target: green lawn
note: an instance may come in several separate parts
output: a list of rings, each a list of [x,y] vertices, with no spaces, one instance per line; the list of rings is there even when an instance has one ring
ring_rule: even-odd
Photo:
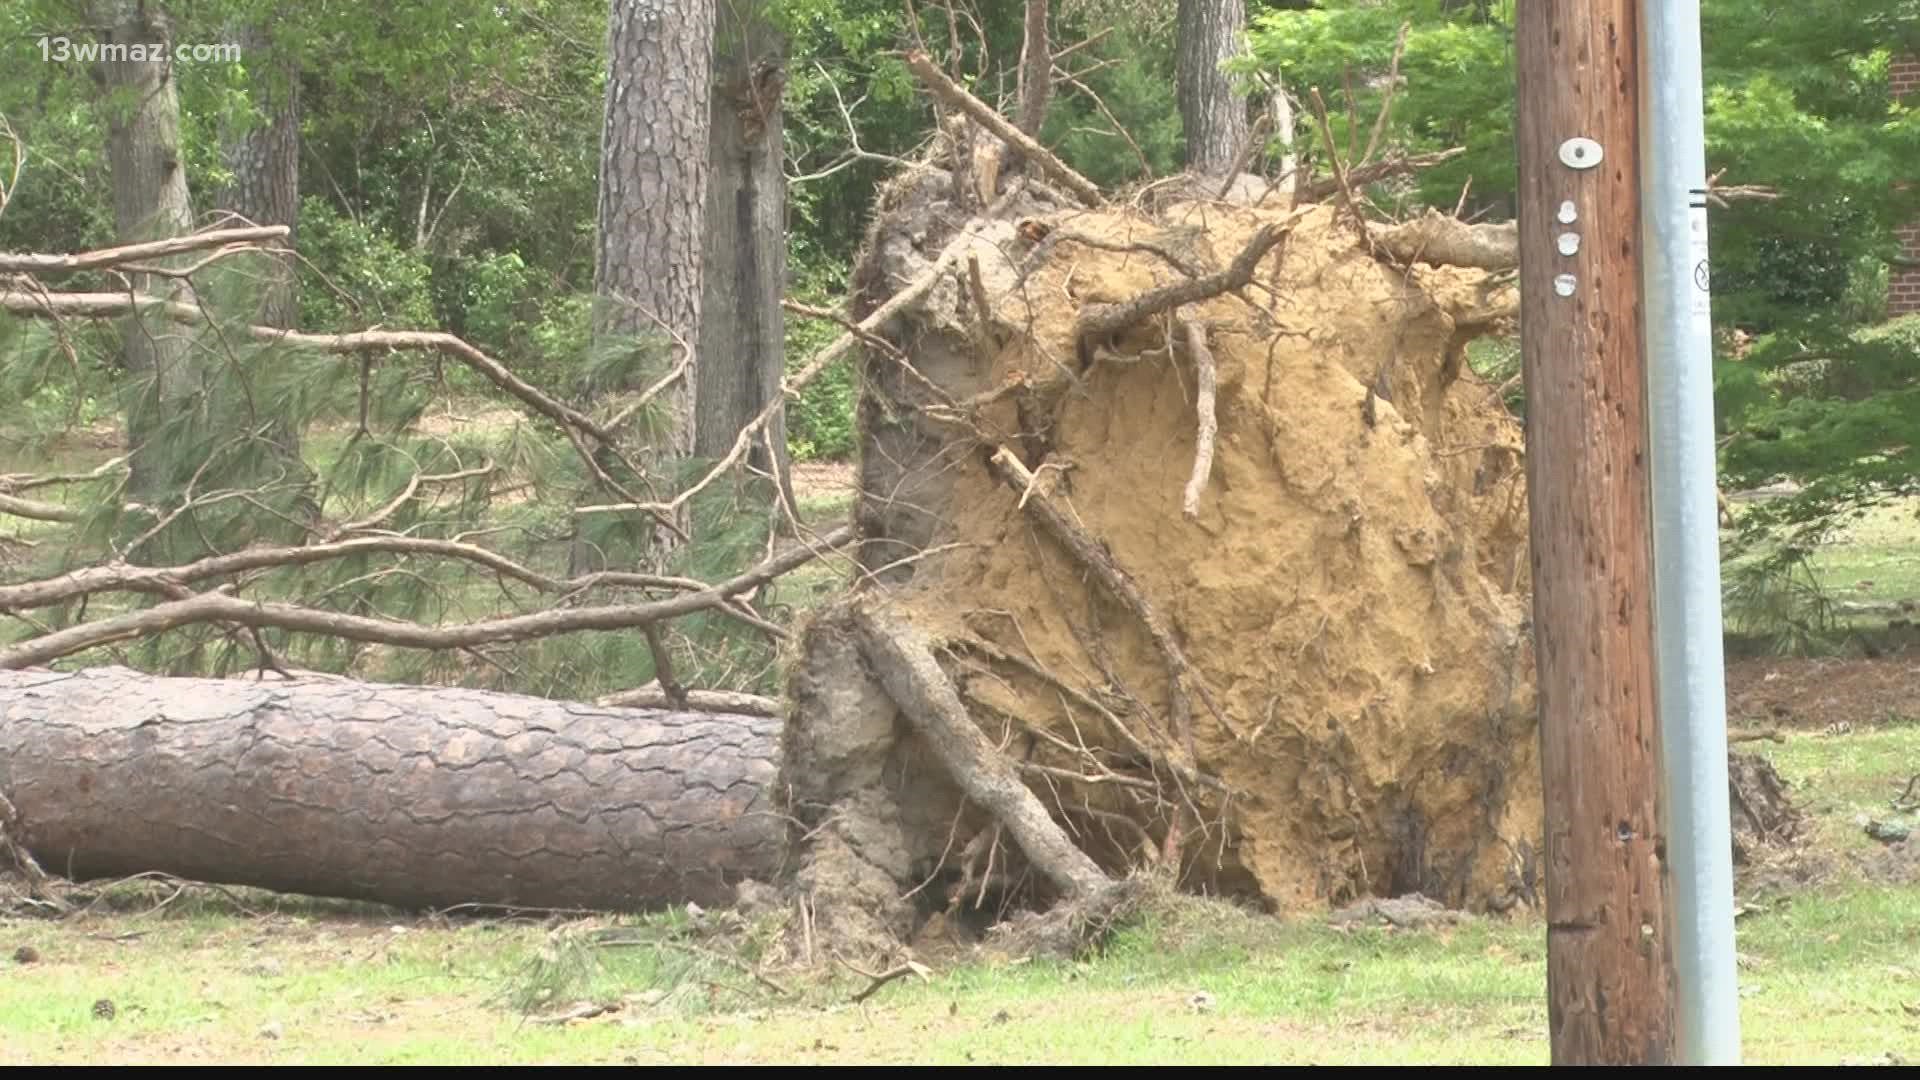
[[[57,921],[0,918],[0,1063],[248,1062],[433,1063],[590,1062],[1545,1063],[1544,930],[1536,915],[1413,932],[1337,931],[1316,918],[1261,918],[1218,903],[1190,902],[1154,911],[1118,933],[1103,956],[1084,963],[934,962],[931,979],[893,981],[862,1006],[846,1000],[866,982],[843,971],[777,973],[785,998],[692,947],[553,948],[550,928],[528,924],[410,920],[363,908],[270,898],[242,913],[222,895],[196,888],[158,911],[141,913],[171,891],[142,884],[117,910]],[[1756,906],[1738,922],[1744,1050],[1753,1064],[1920,1059],[1920,885],[1872,881],[1858,870],[1870,853],[1851,817],[1884,810],[1893,779],[1920,766],[1920,724],[1892,724],[1838,738],[1806,732],[1765,750],[1819,819],[1818,843],[1836,845],[1832,869],[1817,883]],[[569,1024],[540,1023],[513,1005],[543,987],[553,1008],[588,1000],[620,1008]],[[4,960],[23,945],[39,953],[32,964]],[[697,949],[736,948],[738,939],[723,934]],[[113,1019],[93,1015],[99,999],[114,1002]]]

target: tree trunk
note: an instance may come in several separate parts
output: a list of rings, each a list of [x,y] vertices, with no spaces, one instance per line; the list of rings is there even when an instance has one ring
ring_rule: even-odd
[[[1232,168],[1251,132],[1245,101],[1235,93],[1227,76],[1221,70],[1221,64],[1239,53],[1246,17],[1244,0],[1179,0],[1177,11],[1176,77],[1178,102],[1186,143],[1186,158],[1189,169],[1205,175],[1222,175]]]
[[[215,205],[243,216],[256,225],[297,226],[300,168],[300,68],[291,56],[270,56],[273,45],[266,31],[256,26],[239,26],[230,32],[231,39],[241,44],[247,58],[269,53],[267,68],[250,89],[261,114],[261,122],[244,127],[230,125],[221,132],[222,160],[234,179],[217,197]],[[247,321],[289,330],[297,324],[297,297],[295,277],[285,260],[273,259],[260,265],[264,286],[257,311]],[[297,233],[290,233],[286,246],[297,247]]]
[[[1026,0],[1022,53],[1019,74],[1019,92],[1020,106],[1018,126],[1026,134],[1037,139],[1043,126],[1052,88],[1052,64],[1047,24],[1049,0]]]
[[[85,879],[159,870],[187,878],[423,908],[465,903],[637,910],[675,903],[726,904],[742,879],[771,880],[780,870],[787,826],[771,805],[781,722],[767,718],[604,708],[473,690],[381,685],[327,678],[260,681],[157,678],[117,667],[72,672],[0,672],[0,790],[17,809],[21,840],[47,870]]]
[[[669,350],[674,363],[698,343],[702,304],[703,228],[707,195],[707,161],[714,16],[713,1],[611,0],[609,62],[600,168],[595,337],[659,337],[663,328],[680,341]],[[685,457],[694,450],[696,381],[691,373],[662,395],[665,429],[653,448],[664,460]]]
[[[259,26],[243,25],[229,30],[229,39],[240,44],[246,57],[269,56],[269,62],[251,89],[262,120],[246,127],[230,126],[221,131],[221,158],[234,179],[216,198],[215,205],[260,225],[284,225],[297,230],[300,167],[300,68],[293,56],[273,56],[270,35]],[[280,256],[264,255],[247,259],[243,288],[258,289],[257,295],[247,295],[246,322],[282,329],[293,329],[298,323],[297,279],[292,261]],[[272,423],[266,434],[275,447],[275,465],[287,465],[302,482],[301,515],[309,521],[319,513],[310,491],[314,476],[301,460],[304,420],[270,398],[263,403],[273,414],[255,419]],[[297,231],[290,231],[286,246],[298,249]],[[248,401],[262,401],[258,395],[249,394]]]
[[[108,57],[96,64],[94,74],[108,133],[108,150],[117,238],[123,244],[188,233],[192,226],[191,202],[181,153],[178,92],[172,68],[165,60]],[[133,386],[127,401],[127,438],[129,454],[129,492],[138,500],[153,500],[174,487],[174,470],[162,445],[161,428],[191,415],[190,399],[197,386],[190,331],[161,319],[143,324],[137,316],[123,322],[123,359]],[[105,44],[154,46],[171,41],[166,19],[158,6],[123,0],[99,6],[94,19],[108,28],[102,38]],[[191,303],[191,289],[184,281],[151,275],[130,275],[133,291]]]
[[[784,367],[784,291],[786,271],[786,195],[781,98],[785,80],[780,57],[781,43],[766,18],[766,0],[744,0],[722,6],[716,29],[716,56],[708,142],[710,174],[706,205],[704,283],[695,374],[697,411],[693,447],[701,458],[724,457],[744,427],[778,396]],[[751,466],[777,476],[782,490],[787,490],[788,462],[784,417],[777,416],[765,431],[775,454],[754,451]]]

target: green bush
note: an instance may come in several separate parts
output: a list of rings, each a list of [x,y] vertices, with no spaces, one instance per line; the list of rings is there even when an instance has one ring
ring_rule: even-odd
[[[327,281],[304,281],[300,290],[300,326],[314,332],[334,332],[361,329],[377,324],[389,329],[430,329],[436,326],[429,264],[420,254],[398,247],[387,234],[336,211],[320,198],[310,197],[302,201],[299,224],[299,251]]]

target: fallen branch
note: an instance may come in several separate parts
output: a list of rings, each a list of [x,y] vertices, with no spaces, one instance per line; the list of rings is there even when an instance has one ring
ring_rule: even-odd
[[[1099,206],[1104,200],[1097,186],[1010,123],[995,110],[961,87],[938,68],[927,53],[915,49],[906,56],[907,66],[927,87],[946,102],[957,107],[1028,160],[1038,165],[1043,172],[1065,186],[1086,206]]]
[[[1215,195],[1216,199],[1225,199],[1232,191],[1255,153],[1261,148],[1272,121],[1270,113],[1262,112],[1256,119],[1243,145],[1237,154]]]
[[[1399,68],[1404,55],[1412,23],[1402,23],[1398,33],[1385,84],[1382,102],[1366,147],[1357,160],[1351,163],[1357,167],[1370,161],[1379,146],[1389,120],[1399,79]]]
[[[1426,262],[1433,265],[1449,265],[1496,271],[1518,267],[1518,230],[1516,222],[1469,224],[1429,208],[1419,219],[1379,230],[1376,235],[1379,247],[1400,263]]]
[[[702,712],[711,712],[779,718],[785,715],[784,705],[777,699],[741,692],[689,689],[684,692],[684,702],[671,707]],[[602,707],[642,708],[669,708],[670,697],[662,687],[649,685],[600,696],[594,703]]]
[[[561,1026],[596,1018],[617,1011],[619,1006],[587,1001],[581,1001],[560,1013],[528,1017],[528,1022],[538,1025]]]
[[[1181,323],[1197,374],[1197,430],[1195,458],[1190,478],[1183,494],[1183,515],[1190,520],[1198,519],[1201,495],[1210,477],[1218,423],[1215,416],[1216,374],[1214,361],[1206,340],[1206,329],[1198,319],[1182,318]]]
[[[914,961],[908,961],[881,973],[872,973],[854,966],[835,951],[831,954],[837,962],[850,971],[869,980],[869,984],[850,998],[850,1002],[857,1004],[863,1002],[889,983],[910,974],[915,975],[926,981],[931,975],[931,969]]]
[[[613,433],[589,417],[525,382],[496,360],[460,338],[447,333],[422,331],[367,331],[333,334],[314,334],[255,325],[244,327],[244,333],[254,341],[333,354],[353,354],[384,349],[434,352],[453,357],[487,378],[490,382],[564,428],[578,429],[611,446],[616,442]],[[0,290],[0,308],[14,314],[39,317],[73,316],[87,318],[111,318],[135,312],[156,312],[185,325],[204,325],[210,321],[204,310],[196,305],[149,296],[118,293],[38,293],[20,289]]]
[[[43,487],[69,483],[85,482],[99,479],[114,471],[125,467],[129,458],[125,454],[102,463],[86,473],[38,475],[22,474],[0,475],[0,493],[15,494]]]
[[[1310,98],[1313,104],[1315,117],[1327,149],[1327,154],[1337,187],[1345,206],[1352,218],[1364,244],[1372,251],[1373,242],[1364,214],[1353,193],[1353,186],[1346,167],[1333,143],[1333,139],[1326,106],[1317,86],[1310,89]]]
[[[1070,899],[1095,894],[1112,883],[1087,854],[1073,845],[1009,762],[970,718],[952,682],[939,665],[925,638],[910,624],[868,608],[857,611],[857,630],[860,650],[897,706],[939,759],[968,799],[991,812],[1006,828],[1038,871]]]
[[[81,515],[77,512],[61,506],[7,494],[0,492],[0,513],[35,520],[54,522],[71,522],[79,520]]]
[[[950,407],[956,405],[948,392],[915,367],[906,353],[889,340],[851,320],[838,312],[789,300],[783,302],[783,307],[788,311],[808,317],[833,322],[849,332],[862,344],[893,361],[937,402]]]
[[[952,242],[935,263],[866,318],[820,351],[800,371],[782,379],[782,396],[771,402],[741,430],[727,454],[696,482],[668,503],[628,502],[577,507],[572,513],[579,515],[615,512],[647,511],[670,519],[681,507],[744,457],[754,438],[786,404],[786,397],[797,397],[797,392],[855,344],[867,339],[896,315],[919,301],[938,281],[955,260],[967,236],[963,235]]]
[[[1134,138],[1108,106],[1100,95],[1078,77],[1056,68],[1055,75],[1091,99],[1096,107],[1118,135],[1129,145],[1141,167],[1141,177],[1151,177],[1153,173],[1152,164]]]
[[[171,567],[146,567],[119,562],[81,568],[57,576],[0,587],[0,611],[16,611],[44,607],[100,592],[119,591],[179,596],[192,584],[257,570],[295,566],[372,553],[437,556],[468,560],[544,593],[574,596],[596,587],[664,588],[696,593],[710,586],[696,579],[622,572],[598,572],[571,579],[553,579],[487,548],[459,541],[389,535],[378,535],[297,546],[259,546]],[[729,607],[726,612],[758,624],[758,618]]]
[[[1907,781],[1901,794],[1892,800],[1893,809],[1903,812],[1920,810],[1920,799],[1916,799],[1915,795],[1916,789],[1920,787],[1920,774],[1916,774]]]
[[[287,225],[223,229],[153,241],[71,254],[0,253],[0,273],[57,273],[100,269],[151,258],[162,258],[187,252],[236,244],[258,243],[286,238],[291,230]]]
[[[1764,185],[1729,185],[1720,183],[1726,170],[1722,169],[1708,178],[1706,196],[1709,203],[1721,209],[1728,208],[1732,201],[1775,201],[1781,198],[1781,193],[1775,189]]]
[[[1346,184],[1356,187],[1398,175],[1410,173],[1435,166],[1465,153],[1465,148],[1451,148],[1447,150],[1415,155],[1402,155],[1352,169],[1346,172]],[[1327,178],[1299,186],[1297,200],[1303,202],[1319,201],[1342,190],[1338,178]]]
[[[1251,283],[1259,263],[1289,232],[1293,224],[1307,213],[1307,208],[1293,212],[1283,220],[1265,225],[1253,236],[1227,269],[1210,275],[1156,287],[1124,303],[1092,305],[1082,310],[1076,324],[1076,346],[1080,368],[1084,371],[1091,363],[1093,342],[1156,314],[1242,288]]]
[[[322,634],[357,641],[420,649],[444,649],[537,638],[574,631],[629,629],[707,609],[726,609],[726,601],[852,540],[855,529],[846,524],[826,535],[817,546],[797,545],[730,580],[695,592],[649,603],[561,609],[445,627],[427,627],[397,621],[315,609],[293,604],[245,601],[222,592],[202,594],[157,605],[138,612],[66,628],[0,650],[0,670],[33,667],[99,645],[142,637],[194,623],[217,622]]]

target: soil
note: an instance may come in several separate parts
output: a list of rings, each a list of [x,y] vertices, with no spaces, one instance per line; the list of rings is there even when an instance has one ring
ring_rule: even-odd
[[[1757,728],[1824,729],[1843,725],[1849,728],[1920,715],[1920,649],[1909,649],[1876,658],[1746,658],[1730,661],[1727,670],[1729,724]]]
[[[857,280],[862,316],[943,259],[953,268],[890,333],[917,370],[871,354],[863,373],[861,506],[865,563],[887,587],[873,591],[937,641],[976,721],[1046,779],[1039,790],[1076,840],[1117,876],[1174,858],[1186,888],[1256,898],[1283,911],[1418,892],[1455,907],[1505,908],[1537,898],[1540,804],[1528,616],[1522,433],[1491,387],[1463,364],[1494,287],[1481,272],[1383,262],[1333,210],[1190,203],[1083,210],[1043,198],[1002,198],[992,213],[959,213],[940,177],[908,176],[887,192]],[[1196,454],[1197,359],[1171,318],[1148,318],[1081,353],[1076,326],[1084,312],[1227,266],[1263,226],[1285,222],[1292,230],[1243,290],[1187,303],[1176,315],[1202,323],[1216,370],[1218,435],[1197,518],[1183,517],[1182,498]],[[1027,513],[1025,500],[1044,499],[1077,525],[1158,613],[1160,635]],[[907,842],[916,857],[963,851],[986,822],[944,816],[932,836]],[[1011,491],[985,464],[1002,447],[1039,476],[1031,492]],[[941,425],[928,402],[991,395],[959,424]],[[1169,675],[1169,639],[1191,662],[1187,717]],[[863,674],[846,665],[807,676],[814,687]],[[839,721],[801,703],[797,726]],[[897,782],[921,793],[936,781],[916,772]]]

